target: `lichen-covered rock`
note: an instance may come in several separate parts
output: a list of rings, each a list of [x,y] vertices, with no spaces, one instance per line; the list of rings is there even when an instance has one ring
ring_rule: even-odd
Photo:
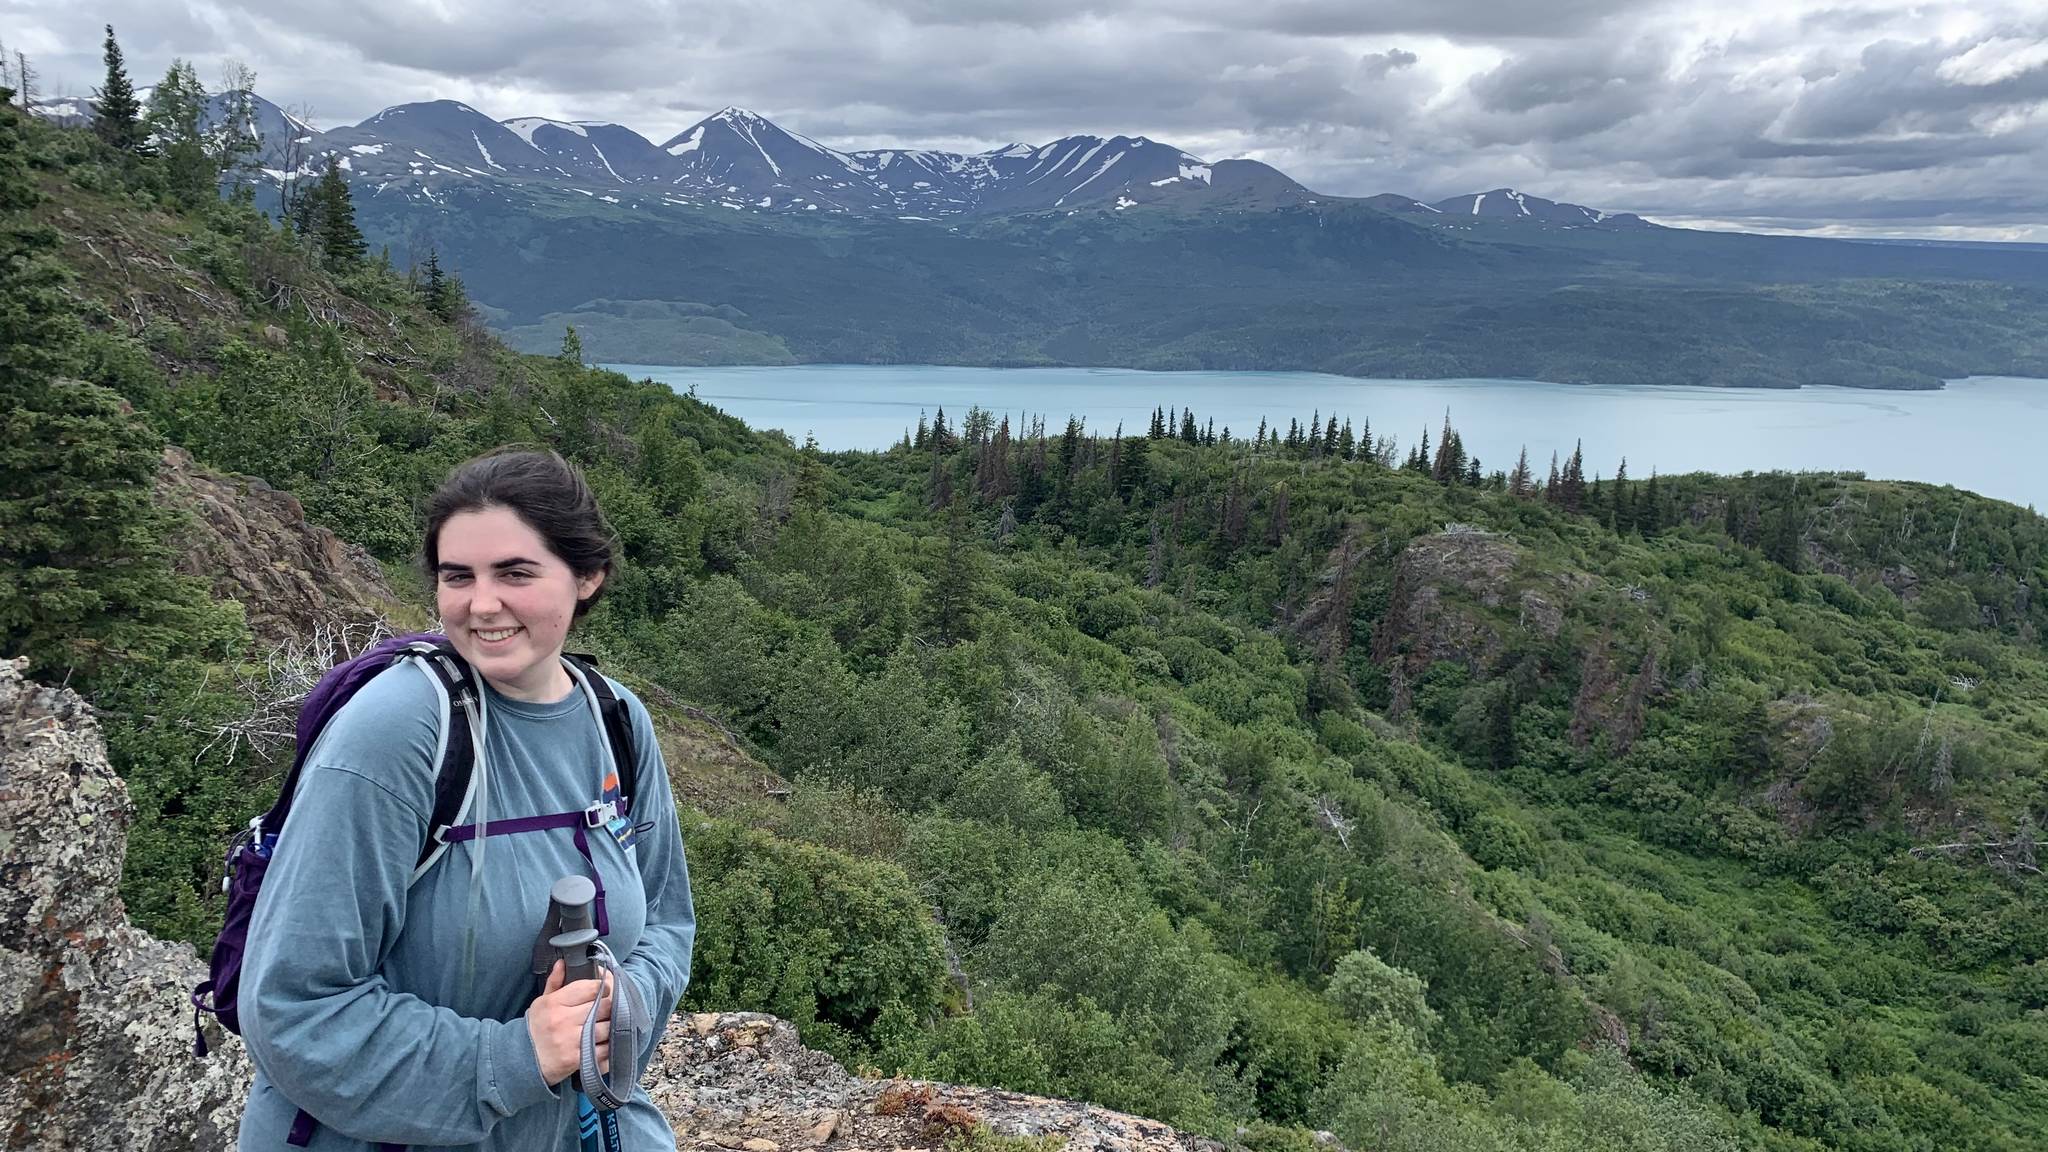
[[[0,661],[0,914],[0,1007],[7,1015],[6,1076],[0,1079],[0,1119],[9,1149],[137,1151],[232,1148],[251,1068],[238,1046],[224,1048],[203,1061],[193,1059],[188,991],[204,971],[189,945],[163,943],[129,925],[118,893],[130,808],[125,787],[110,767],[91,710],[76,694],[23,681],[20,661]]]
[[[980,1125],[996,1135],[1039,1139],[1070,1152],[1222,1152],[1218,1142],[1181,1133],[1162,1123],[1090,1105],[994,1089],[854,1076],[823,1054],[804,1048],[794,1027],[774,1017],[752,1013],[709,1013],[678,1016],[665,1037],[647,1082],[656,1101],[672,1119],[681,1149],[775,1152],[820,1148],[841,1152],[944,1148],[948,1137]]]

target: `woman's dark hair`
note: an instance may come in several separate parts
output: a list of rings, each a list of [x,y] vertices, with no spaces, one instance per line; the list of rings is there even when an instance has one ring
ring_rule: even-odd
[[[577,601],[574,617],[579,618],[602,596],[614,567],[613,534],[581,473],[555,452],[504,447],[469,460],[455,468],[430,499],[423,552],[424,565],[430,585],[438,579],[438,534],[453,515],[501,506],[514,512],[578,578],[602,572],[608,577],[588,598]]]

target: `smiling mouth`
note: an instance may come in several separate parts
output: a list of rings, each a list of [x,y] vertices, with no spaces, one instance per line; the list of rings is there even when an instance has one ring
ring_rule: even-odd
[[[507,640],[523,629],[517,627],[497,629],[472,629],[472,634],[479,639],[487,643],[495,643]]]

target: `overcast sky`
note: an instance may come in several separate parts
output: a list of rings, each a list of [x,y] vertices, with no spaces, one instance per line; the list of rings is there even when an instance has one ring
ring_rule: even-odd
[[[620,122],[659,142],[725,104],[743,105],[833,147],[919,146],[974,150],[1077,133],[1149,135],[1210,159],[1251,156],[1334,195],[1396,191],[1429,199],[1501,186],[1674,223],[1845,234],[2048,240],[2048,0],[1649,0],[720,0],[716,3],[616,0],[516,4],[487,0],[0,0],[0,40],[28,53],[47,90],[86,94],[100,79],[101,23],[114,22],[137,85],[154,81],[175,54],[194,60],[209,81],[231,57],[256,69],[260,93],[286,107],[307,106],[321,128],[356,122],[393,103],[458,98],[500,119],[523,115]]]

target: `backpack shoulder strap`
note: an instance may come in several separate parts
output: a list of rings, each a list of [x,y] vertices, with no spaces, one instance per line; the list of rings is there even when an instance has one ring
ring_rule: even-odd
[[[634,741],[632,721],[626,701],[617,694],[609,680],[600,673],[595,656],[565,652],[564,657],[580,671],[595,697],[609,746],[619,774],[620,792],[630,802],[637,792],[638,760]]]
[[[460,823],[473,795],[474,738],[462,700],[475,695],[474,672],[447,641],[416,643],[403,654],[424,669],[436,693],[439,717],[434,800],[427,841],[422,847],[413,878],[417,879],[445,847],[438,836],[443,829]]]

